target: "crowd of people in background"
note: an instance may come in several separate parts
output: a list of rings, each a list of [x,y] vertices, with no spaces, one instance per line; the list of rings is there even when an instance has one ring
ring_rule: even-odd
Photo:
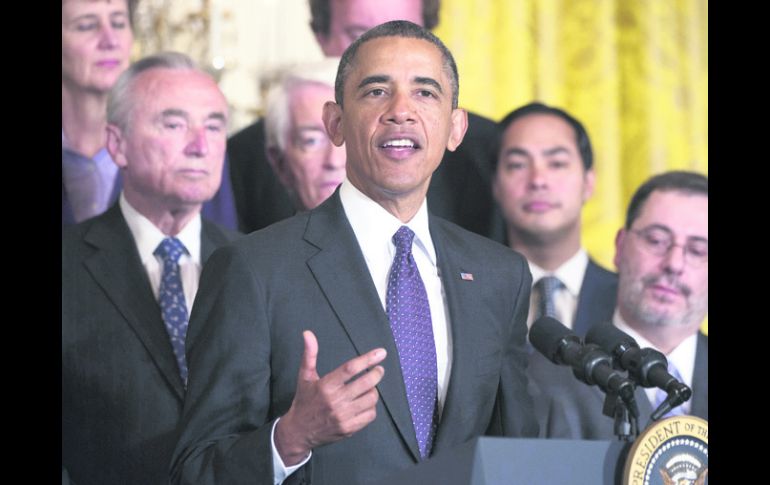
[[[130,63],[135,0],[62,0],[62,482],[78,484],[351,483],[380,480],[478,436],[612,439],[613,420],[602,414],[603,392],[580,382],[531,348],[527,331],[540,316],[554,317],[581,338],[596,325],[613,326],[668,357],[669,372],[693,390],[693,398],[668,412],[708,418],[708,337],[699,330],[708,312],[708,178],[700,173],[675,171],[654,175],[636,190],[615,240],[615,272],[596,263],[581,242],[583,205],[592,197],[598,176],[588,128],[566,109],[534,100],[495,121],[458,107],[459,75],[452,53],[431,31],[438,23],[439,0],[309,0],[312,31],[326,59],[285,69],[266,97],[265,115],[228,138],[228,102],[212,77],[181,52],[157,53]],[[662,400],[655,388],[636,390],[643,426]]]

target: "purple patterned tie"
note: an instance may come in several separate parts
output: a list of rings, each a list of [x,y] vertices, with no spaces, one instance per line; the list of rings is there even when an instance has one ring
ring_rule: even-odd
[[[421,457],[425,458],[430,454],[438,422],[437,391],[437,375],[436,352],[429,305],[425,288],[411,251],[412,243],[415,234],[406,226],[402,226],[394,235],[392,239],[396,248],[396,252],[389,276],[386,303],[386,309],[397,348],[408,400]]]
[[[187,253],[185,246],[177,239],[172,237],[166,237],[158,246],[154,252],[155,256],[160,256],[163,260],[163,269],[160,283],[159,300],[162,312],[162,316],[176,357],[183,382],[187,383],[187,368],[185,356],[185,340],[188,323],[188,312],[185,300],[178,262],[181,255]]]

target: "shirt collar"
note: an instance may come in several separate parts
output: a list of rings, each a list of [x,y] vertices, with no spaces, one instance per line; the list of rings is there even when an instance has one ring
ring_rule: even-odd
[[[142,263],[146,265],[150,259],[156,259],[153,253],[162,240],[167,237],[151,222],[128,203],[122,191],[119,198],[120,208],[136,243]],[[196,214],[175,237],[180,240],[187,250],[194,263],[200,264],[200,239],[202,224],[200,214]]]
[[[529,264],[533,279],[533,283],[535,283],[545,276],[550,275],[556,276],[565,286],[570,293],[576,297],[580,292],[589,260],[587,252],[581,247],[574,255],[553,272],[549,272],[531,262]]]
[[[402,225],[408,226],[415,234],[414,246],[418,247],[428,258],[432,264],[436,266],[436,253],[430,234],[426,198],[422,203],[414,217],[406,223],[402,222],[354,186],[346,176],[340,188],[340,198],[345,213],[352,227],[365,258],[369,261],[381,254],[384,244],[387,244],[387,250],[391,258],[395,253],[395,248],[391,238]]]

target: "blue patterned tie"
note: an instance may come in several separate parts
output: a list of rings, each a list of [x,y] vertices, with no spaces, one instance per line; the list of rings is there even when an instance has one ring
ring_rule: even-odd
[[[187,377],[187,368],[185,356],[185,340],[188,323],[188,313],[180,273],[178,261],[181,255],[187,253],[186,247],[177,239],[169,236],[161,242],[154,252],[155,256],[160,256],[163,261],[163,270],[160,284],[159,299],[163,318],[178,364],[181,378],[186,385]]]
[[[436,352],[429,305],[425,288],[411,251],[414,234],[408,227],[402,226],[392,238],[396,251],[388,282],[386,309],[397,348],[408,400],[421,457],[426,458],[430,453],[438,424],[437,389],[437,373]]]
[[[655,396],[653,411],[657,409],[665,400],[668,397],[666,392],[661,389],[657,389]],[[682,404],[670,410],[660,418],[684,415],[685,414]],[[682,378],[677,369],[671,361],[668,361],[668,373],[679,381],[683,382]]]
[[[557,319],[559,319],[556,309],[554,298],[556,291],[564,287],[563,283],[555,276],[546,276],[537,281],[536,286],[539,292],[540,301],[538,317],[547,316]]]

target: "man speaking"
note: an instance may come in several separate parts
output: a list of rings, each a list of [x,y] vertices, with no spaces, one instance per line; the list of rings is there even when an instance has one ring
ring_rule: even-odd
[[[338,69],[334,98],[324,107],[324,124],[334,144],[347,147],[347,177],[335,194],[315,209],[268,227],[213,255],[205,269],[188,333],[189,381],[180,438],[172,464],[172,483],[276,483],[355,484],[383,478],[480,435],[536,436],[538,429],[527,387],[525,338],[531,276],[525,260],[518,253],[427,213],[426,191],[445,150],[455,150],[467,128],[467,114],[457,107],[458,79],[455,61],[441,41],[425,29],[407,21],[391,21],[366,32],[345,51]]]

